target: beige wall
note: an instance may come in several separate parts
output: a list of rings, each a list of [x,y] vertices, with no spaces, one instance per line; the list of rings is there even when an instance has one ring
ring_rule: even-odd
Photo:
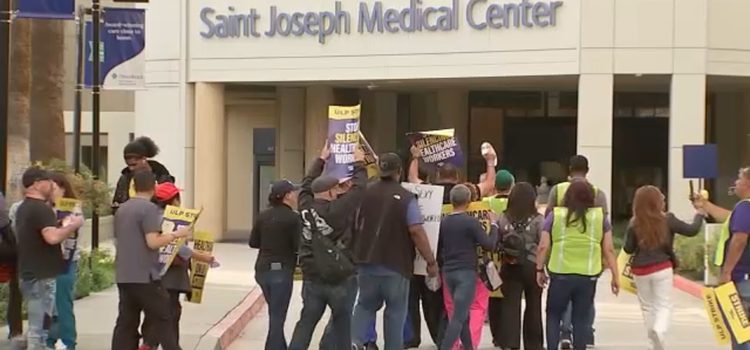
[[[195,134],[194,203],[195,207],[204,209],[197,227],[200,230],[205,230],[214,234],[217,240],[222,239],[226,226],[226,215],[225,211],[226,197],[226,172],[225,141],[226,129],[225,106],[225,93],[223,84],[197,83],[195,89],[195,130],[199,130]]]
[[[301,140],[305,140],[305,127],[304,123],[306,107],[305,102],[305,88],[277,88],[277,102],[276,107],[278,116],[277,143],[276,162],[280,178],[285,178],[294,182],[300,182],[304,176],[305,152],[305,143]]]
[[[590,168],[588,179],[607,195],[608,207],[611,208],[612,158],[613,107],[614,77],[610,74],[585,74],[580,76],[579,81],[577,136],[577,153],[588,157]]]
[[[242,105],[231,105],[227,108],[226,141],[226,181],[228,189],[226,195],[226,218],[227,222],[225,239],[246,239],[252,226],[253,218],[253,201],[255,197],[254,188],[255,176],[253,166],[254,162],[253,145],[253,128],[276,128],[276,114],[275,101],[250,101]],[[261,198],[261,205],[265,204],[265,199]]]

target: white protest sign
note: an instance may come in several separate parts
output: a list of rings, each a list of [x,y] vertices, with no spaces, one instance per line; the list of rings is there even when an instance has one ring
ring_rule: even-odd
[[[424,220],[424,228],[428,238],[433,254],[437,253],[440,226],[442,211],[442,204],[444,188],[441,186],[407,183],[401,183],[404,188],[416,194],[418,199],[418,204]],[[427,267],[426,260],[417,252],[414,264],[414,274],[419,275],[426,275]]]

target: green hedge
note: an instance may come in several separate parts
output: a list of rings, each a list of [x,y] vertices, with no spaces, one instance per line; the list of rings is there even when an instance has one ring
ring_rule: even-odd
[[[109,251],[96,251],[91,254],[87,252],[82,252],[78,267],[76,286],[76,299],[80,299],[89,295],[106,289],[114,284],[115,271],[114,270],[114,259]],[[0,324],[5,324],[6,320],[5,316],[8,304],[8,284],[0,284]],[[24,319],[25,317],[25,303],[24,305]]]

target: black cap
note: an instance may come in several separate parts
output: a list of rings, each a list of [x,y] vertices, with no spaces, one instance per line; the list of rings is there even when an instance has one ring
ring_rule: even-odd
[[[380,156],[378,160],[379,172],[379,176],[382,178],[390,177],[399,172],[402,168],[402,161],[400,157],[395,153],[385,153]]]
[[[300,187],[288,180],[284,179],[282,180],[276,181],[271,184],[271,194],[273,197],[280,198],[284,197],[287,193],[295,191],[299,189]]]
[[[328,175],[322,175],[314,180],[311,185],[311,189],[313,193],[320,193],[328,191],[334,187],[339,184],[339,180],[335,177]]]
[[[25,170],[22,176],[22,184],[24,188],[28,188],[32,186],[39,181],[52,180],[51,174],[47,171],[38,167],[30,167]]]

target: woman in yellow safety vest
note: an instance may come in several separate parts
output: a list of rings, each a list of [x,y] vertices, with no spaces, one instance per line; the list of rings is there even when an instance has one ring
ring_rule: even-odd
[[[545,219],[538,248],[536,264],[537,282],[544,289],[549,279],[549,288],[547,296],[546,334],[548,350],[556,348],[559,343],[561,318],[569,302],[573,304],[573,349],[578,350],[586,349],[585,332],[588,321],[588,313],[594,298],[598,278],[603,272],[603,260],[612,273],[611,290],[616,296],[619,292],[618,271],[613,245],[611,225],[600,207],[595,207],[595,193],[589,183],[581,181],[572,182],[565,194],[562,207],[556,207]]]

